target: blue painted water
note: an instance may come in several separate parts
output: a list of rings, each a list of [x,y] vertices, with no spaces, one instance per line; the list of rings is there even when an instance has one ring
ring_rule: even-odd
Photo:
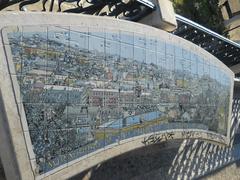
[[[161,112],[157,111],[153,112],[152,112],[139,115],[126,117],[127,118],[122,118],[117,120],[110,123],[109,122],[102,125],[99,127],[105,128],[109,128],[118,129],[129,126],[142,123],[145,122],[154,120],[161,117]]]

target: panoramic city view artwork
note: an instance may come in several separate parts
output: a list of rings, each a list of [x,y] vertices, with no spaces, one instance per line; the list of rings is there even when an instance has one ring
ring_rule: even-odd
[[[100,29],[88,27],[42,26],[7,27],[7,39],[5,45],[10,47],[10,56],[13,60],[14,68],[10,69],[11,77],[17,79],[20,96],[16,101],[24,106],[21,117],[26,119],[40,175],[61,165],[122,140],[149,133],[163,130],[184,128],[207,130],[226,136],[227,135],[229,114],[231,85],[231,77],[209,59],[200,56],[195,52],[184,49],[176,44],[167,43],[159,37],[153,37],[149,35],[111,29]]]

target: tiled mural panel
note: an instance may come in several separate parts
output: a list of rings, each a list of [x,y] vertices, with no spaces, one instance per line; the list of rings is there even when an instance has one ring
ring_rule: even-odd
[[[10,70],[12,77],[16,75],[21,94],[16,103],[23,104],[24,109],[23,113],[26,118],[34,151],[40,174],[51,170],[61,165],[122,140],[151,132],[169,129],[190,128],[208,130],[226,136],[228,127],[230,94],[231,90],[231,77],[209,59],[200,56],[196,53],[176,44],[172,44],[158,37],[152,37],[148,35],[112,29],[99,29],[87,27],[39,26],[22,26],[8,32],[8,40],[5,44],[10,46],[15,69]]]

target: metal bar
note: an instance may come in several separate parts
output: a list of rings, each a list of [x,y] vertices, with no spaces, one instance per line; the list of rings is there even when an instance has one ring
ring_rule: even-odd
[[[240,44],[239,44],[224,37],[215,32],[214,32],[209,29],[208,29],[201,25],[196,23],[197,22],[194,22],[180,15],[176,14],[175,15],[177,20],[192,26],[209,34],[222,40],[239,48],[240,48]]]
[[[155,9],[156,7],[151,1],[145,0],[138,0],[136,1],[152,9]]]

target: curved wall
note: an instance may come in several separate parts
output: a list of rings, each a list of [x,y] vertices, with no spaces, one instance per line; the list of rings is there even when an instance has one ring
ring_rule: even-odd
[[[64,168],[70,170],[78,161],[82,165],[87,162],[89,164],[73,171],[78,171],[122,153],[142,146],[172,139],[187,138],[200,138],[225,144],[229,142],[230,115],[233,83],[233,73],[217,59],[199,47],[166,32],[142,25],[105,18],[87,17],[83,16],[77,22],[77,15],[68,16],[73,19],[67,22],[67,16],[56,15],[44,20],[42,15],[34,14],[36,22],[28,23],[20,23],[17,27],[8,22],[2,30],[3,46],[6,57],[6,63],[2,63],[3,73],[1,78],[5,81],[3,77],[9,77],[11,84],[4,85],[6,89],[13,88],[12,104],[5,102],[11,106],[16,105],[14,117],[18,116],[28,149],[28,153],[34,173],[42,178],[54,173]],[[57,20],[58,16],[66,20],[64,21]],[[72,172],[65,176],[69,177]]]

